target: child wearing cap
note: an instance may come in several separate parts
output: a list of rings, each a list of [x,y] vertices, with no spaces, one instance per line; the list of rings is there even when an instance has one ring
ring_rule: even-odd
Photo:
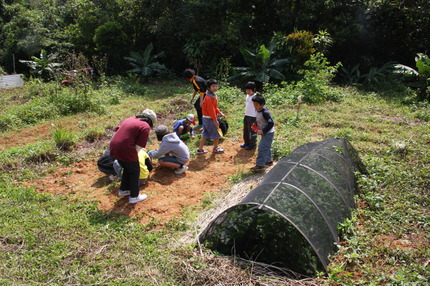
[[[193,128],[190,124],[196,125],[195,118],[196,117],[192,114],[188,114],[188,116],[184,119],[183,119],[176,121],[173,127],[173,130],[178,136],[181,140],[187,139],[191,136],[193,139],[194,137],[194,132]]]
[[[161,166],[174,169],[176,174],[181,174],[185,172],[188,168],[185,164],[189,161],[190,156],[188,147],[185,143],[181,141],[177,134],[175,132],[169,133],[168,128],[164,125],[160,125],[155,128],[155,132],[159,141],[161,141],[160,145],[158,150],[154,151],[149,151],[148,154],[150,158],[158,158],[159,165]]]

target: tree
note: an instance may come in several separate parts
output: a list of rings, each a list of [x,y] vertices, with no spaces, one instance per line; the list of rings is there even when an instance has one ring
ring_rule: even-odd
[[[409,85],[413,87],[417,87],[419,90],[419,100],[430,100],[430,59],[426,54],[418,53],[415,59],[417,69],[414,69],[408,66],[400,64],[395,65],[397,72],[403,75],[408,78],[412,78],[413,81]]]
[[[32,60],[20,60],[20,62],[26,64],[30,69],[30,73],[47,81],[53,79],[57,71],[61,68],[62,64],[55,62],[57,55],[55,54],[50,54],[48,55],[46,51],[42,50],[40,54],[40,59],[32,55]]]
[[[248,67],[235,67],[234,69],[240,72],[239,74],[230,78],[233,80],[237,78],[244,78],[250,80],[254,80],[263,83],[267,82],[271,79],[280,80],[285,80],[285,77],[282,72],[286,64],[290,62],[289,58],[279,59],[272,59],[271,57],[273,54],[275,49],[275,45],[271,44],[267,49],[264,44],[258,48],[256,54],[248,50],[243,48],[240,50]]]
[[[130,57],[124,57],[134,69],[128,70],[128,72],[140,74],[146,81],[148,78],[164,71],[167,68],[162,64],[161,64],[156,60],[164,56],[164,52],[160,52],[159,54],[154,55],[152,54],[153,48],[153,43],[149,43],[142,55],[136,52],[131,52]]]
[[[126,50],[127,44],[127,36],[123,30],[121,25],[116,22],[107,22],[98,27],[95,32],[94,38],[94,42],[96,45],[96,50],[105,54],[108,56],[108,66],[114,69],[119,67],[120,65],[119,61]]]

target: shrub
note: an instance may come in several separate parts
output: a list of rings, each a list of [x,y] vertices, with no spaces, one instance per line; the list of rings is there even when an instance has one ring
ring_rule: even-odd
[[[69,151],[73,149],[76,142],[76,138],[75,134],[70,131],[66,130],[62,125],[58,125],[58,127],[54,129],[52,133],[54,142],[58,149],[62,150],[63,151]]]
[[[287,47],[289,48],[291,52],[292,60],[296,70],[302,68],[306,61],[308,61],[310,58],[316,51],[314,47],[314,36],[311,32],[307,31],[299,31],[294,33],[289,34],[286,38]]]
[[[419,100],[430,100],[430,56],[420,53],[419,52],[415,58],[416,66],[416,70],[410,67],[405,65],[399,64],[395,66],[397,72],[401,74],[406,78],[412,79],[414,81],[409,82],[409,86],[418,88],[419,92]]]
[[[222,84],[222,88],[219,89],[217,93],[218,101],[220,105],[220,107],[224,107],[223,106],[227,107],[232,104],[238,103],[238,99],[242,99],[242,95],[244,94],[239,88],[235,87],[228,86],[227,84],[223,83]],[[226,109],[225,107],[224,110]]]
[[[26,104],[17,108],[14,113],[17,118],[24,124],[33,124],[45,119],[54,118],[58,115],[58,111],[56,106],[45,99],[41,98],[35,98]]]
[[[1,114],[0,117],[0,132],[2,132],[6,131],[10,129],[13,129],[20,125],[21,125],[22,121],[14,114]]]
[[[233,68],[231,63],[231,59],[230,57],[228,58],[221,58],[219,62],[216,67],[216,78],[222,81],[227,81],[227,80],[231,75],[233,71]]]
[[[99,127],[93,127],[86,132],[85,139],[88,142],[93,142],[102,138],[105,136],[105,131],[103,128]]]
[[[23,97],[29,99],[38,98],[42,98],[47,97],[53,94],[55,94],[60,90],[60,86],[56,83],[54,82],[50,82],[44,83],[39,79],[30,79],[27,84],[28,88],[26,93]]]
[[[89,93],[79,89],[64,89],[57,94],[52,94],[48,100],[54,104],[58,108],[60,115],[67,115],[90,111],[91,112],[103,113],[104,109],[101,100],[95,97],[91,97]]]
[[[275,106],[285,104],[294,104],[297,98],[300,94],[299,91],[294,88],[294,83],[289,85],[286,81],[281,83],[281,89],[278,85],[267,83],[263,85],[263,95],[266,97],[267,105],[271,106]]]
[[[140,82],[139,77],[137,74],[128,73],[127,77],[116,77],[112,80],[118,88],[124,92],[130,94],[134,94],[140,96],[147,94],[148,90],[148,88]],[[109,90],[109,95],[112,97],[116,97],[116,98],[119,104],[119,99],[118,90],[113,90],[115,89],[111,87]]]
[[[334,66],[329,66],[329,63],[326,57],[320,53],[316,54],[311,56],[311,58],[305,63],[306,69],[301,70],[298,72],[304,76],[303,80],[297,82],[295,88],[299,90],[302,94],[302,100],[307,103],[318,104],[328,101],[338,101],[342,95],[338,91],[330,86],[331,81],[334,77],[340,65],[340,62]]]

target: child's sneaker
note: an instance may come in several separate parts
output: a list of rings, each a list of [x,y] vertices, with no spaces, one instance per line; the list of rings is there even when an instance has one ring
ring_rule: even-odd
[[[275,163],[272,161],[268,161],[270,162],[266,162],[267,167],[268,166],[271,166]]]
[[[118,195],[119,197],[123,197],[131,195],[130,194],[130,190],[119,190]]]
[[[114,181],[118,180],[118,177],[113,175],[109,175],[109,179],[112,181]]]
[[[219,148],[221,147],[215,147],[217,148],[213,148],[213,153],[218,153],[216,154],[223,153],[224,153],[224,149]]]
[[[197,149],[197,154],[204,154],[208,153],[208,151],[204,149]]]
[[[179,174],[177,175],[182,174],[187,170],[188,170],[188,167],[184,165],[182,168],[178,168],[175,172],[175,174]]]
[[[248,145],[247,146],[244,142],[244,144],[241,144],[240,147],[242,148],[246,148]]]
[[[252,150],[256,148],[256,146],[246,146],[245,149],[248,150]]]
[[[129,203],[133,204],[143,201],[147,198],[147,195],[145,194],[139,194],[138,197],[129,197]]]
[[[256,172],[262,171],[266,168],[263,166],[255,165],[257,166],[255,166],[251,168],[251,171]]]

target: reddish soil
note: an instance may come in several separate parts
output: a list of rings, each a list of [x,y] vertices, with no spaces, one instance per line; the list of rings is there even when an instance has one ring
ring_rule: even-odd
[[[6,135],[5,133],[1,134],[0,132],[0,151],[8,149],[15,147],[23,146],[27,144],[35,142],[44,140],[48,140],[51,136],[50,130],[53,128],[52,123],[46,123],[39,125],[30,127],[15,131],[9,131]]]
[[[153,219],[160,224],[174,218],[179,218],[184,207],[198,205],[206,193],[216,193],[229,188],[228,178],[242,170],[247,171],[255,162],[255,151],[246,151],[239,147],[241,141],[234,141],[227,138],[219,145],[226,150],[224,154],[214,154],[210,152],[204,155],[194,155],[188,164],[189,169],[185,174],[176,175],[172,169],[156,168],[151,172],[148,184],[141,187],[141,192],[149,195],[145,201],[133,205],[128,203],[128,198],[120,198],[116,196],[119,189],[119,182],[111,182],[108,177],[99,171],[96,164],[98,157],[92,157],[84,156],[86,160],[67,167],[59,168],[42,178],[25,183],[35,187],[37,191],[58,194],[70,195],[79,200],[91,200],[96,201],[100,209],[107,212],[119,213],[138,218],[143,223],[147,223]],[[55,121],[4,133],[0,133],[0,151],[44,140],[49,140],[56,121]],[[169,104],[172,111],[156,114],[165,124],[173,122],[174,114],[188,107],[187,101],[176,99]],[[62,118],[60,123],[72,130],[79,130],[75,118],[67,119]],[[158,142],[155,140],[146,147],[153,150],[158,149]],[[89,123],[94,119],[86,118]],[[212,150],[211,146],[207,146],[208,150]],[[73,152],[81,152],[79,149]]]
[[[226,150],[224,154],[214,154],[210,152],[204,155],[194,155],[188,164],[189,170],[184,174],[176,175],[172,169],[162,168],[156,168],[151,172],[148,184],[141,187],[141,193],[147,194],[148,198],[143,202],[135,204],[128,204],[128,198],[120,198],[116,196],[119,189],[119,182],[111,182],[108,177],[99,171],[96,164],[97,157],[91,158],[87,161],[80,162],[72,166],[60,168],[40,179],[28,183],[36,188],[40,192],[45,192],[70,195],[79,200],[93,200],[97,202],[100,209],[109,212],[119,213],[129,216],[135,216],[143,223],[149,222],[153,219],[160,224],[174,218],[180,218],[183,208],[200,204],[205,193],[217,193],[224,189],[229,188],[228,181],[229,176],[236,174],[239,170],[246,170],[253,166],[255,159],[255,152],[242,149],[239,145],[242,142],[226,139],[219,145]],[[155,142],[148,145],[147,149],[156,149],[159,143]],[[211,150],[211,146],[207,146],[207,150]],[[158,161],[154,160],[155,166]]]

